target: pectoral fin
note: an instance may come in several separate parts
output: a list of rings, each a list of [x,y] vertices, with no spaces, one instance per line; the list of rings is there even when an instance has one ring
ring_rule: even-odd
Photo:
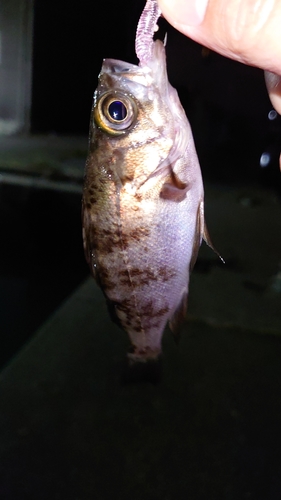
[[[175,173],[174,173],[172,169],[168,179],[167,180],[163,185],[160,192],[160,197],[164,199],[170,200],[176,202],[181,202],[186,196],[189,186],[185,183],[181,181]]]

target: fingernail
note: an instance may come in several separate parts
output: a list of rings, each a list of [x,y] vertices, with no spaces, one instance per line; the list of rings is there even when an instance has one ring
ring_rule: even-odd
[[[203,22],[207,8],[208,0],[186,0],[180,2],[182,10],[181,23],[182,23],[192,26],[198,26]]]
[[[162,5],[167,8],[165,10],[169,12],[174,21],[183,25],[198,26],[203,22],[207,8],[208,0],[159,0],[160,9]]]

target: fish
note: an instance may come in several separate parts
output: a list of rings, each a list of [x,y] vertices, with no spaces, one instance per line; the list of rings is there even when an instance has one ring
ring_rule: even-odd
[[[190,272],[194,266],[202,239],[213,248],[204,219],[204,192],[201,172],[190,125],[176,91],[168,81],[166,65],[165,42],[154,38],[160,11],[156,0],[147,0],[138,24],[136,36],[136,51],[139,61],[138,65],[111,59],[104,59],[94,95],[90,127],[88,156],[86,162],[82,204],[83,236],[85,255],[93,276],[104,293],[111,316],[128,335],[131,345],[128,354],[130,364],[160,359],[162,336],[167,322],[176,338],[186,313]]]

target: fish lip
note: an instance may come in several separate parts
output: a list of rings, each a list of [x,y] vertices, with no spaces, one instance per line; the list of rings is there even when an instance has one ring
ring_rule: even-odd
[[[124,74],[137,73],[142,74],[143,70],[137,65],[123,61],[115,59],[108,59],[108,58],[103,60],[102,70],[103,72],[107,72],[113,74]]]

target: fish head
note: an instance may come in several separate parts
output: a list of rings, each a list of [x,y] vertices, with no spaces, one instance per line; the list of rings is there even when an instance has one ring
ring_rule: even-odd
[[[138,66],[113,59],[105,59],[103,63],[99,77],[99,83],[94,95],[90,133],[90,150],[99,152],[99,161],[105,168],[107,164],[112,175],[112,165],[114,165],[114,172],[115,180],[124,184],[128,182],[136,189],[144,183],[150,176],[167,169],[169,165],[184,154],[190,137],[186,133],[190,128],[175,89],[169,84],[167,76],[165,50],[163,43],[158,40],[153,43],[152,56],[146,64]],[[111,160],[106,161],[105,155]]]

